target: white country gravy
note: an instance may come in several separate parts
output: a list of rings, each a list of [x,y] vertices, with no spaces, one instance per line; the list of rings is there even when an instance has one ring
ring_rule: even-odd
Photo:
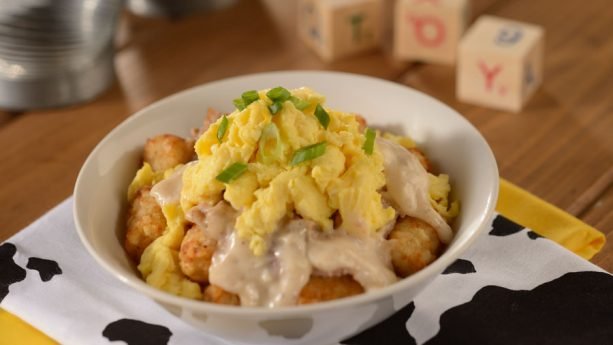
[[[196,163],[197,162],[190,162],[185,165],[179,168],[175,171],[167,178],[155,184],[151,189],[151,194],[156,200],[161,207],[168,204],[174,203],[178,203],[180,200],[180,194],[182,187],[182,179],[183,173],[187,167]]]
[[[434,209],[430,203],[429,194],[429,180],[427,172],[423,167],[416,156],[398,144],[381,138],[376,138],[377,147],[382,154],[384,159],[384,171],[387,187],[387,193],[391,198],[398,210],[402,215],[406,215],[420,219],[433,226],[437,233],[439,238],[443,243],[447,244],[451,241],[453,234],[451,228],[446,222]]]
[[[294,305],[302,288],[307,282],[311,274],[312,269],[307,257],[306,248],[306,236],[307,228],[303,224],[305,220],[293,220],[284,225],[282,229],[275,233],[269,252],[260,256],[255,256],[249,247],[248,241],[240,239],[236,231],[230,231],[225,238],[218,243],[218,248],[213,257],[209,273],[209,279],[211,283],[221,287],[225,290],[239,294],[242,306],[262,306],[270,308]]]
[[[349,274],[367,290],[379,288],[392,284],[398,280],[392,269],[390,254],[385,239],[377,235],[357,236],[349,235],[339,230],[329,234],[316,230],[309,232],[308,243],[308,258],[313,267],[327,275]]]
[[[186,219],[191,222],[199,226],[202,230],[207,238],[218,241],[224,237],[227,232],[233,231],[234,227],[234,223],[238,213],[226,202],[220,202],[213,206],[203,203],[191,208],[186,214]]]
[[[398,280],[391,268],[389,250],[380,236],[376,235],[357,237],[339,231],[332,234],[325,234],[311,221],[299,219],[286,222],[272,236],[270,250],[262,256],[255,256],[249,247],[248,241],[240,239],[236,231],[230,231],[218,243],[218,248],[213,257],[209,273],[210,282],[240,296],[241,304],[245,306],[262,306],[272,308],[280,306],[295,305],[300,292],[315,269],[321,275],[331,275],[351,274],[367,290],[381,288]]]

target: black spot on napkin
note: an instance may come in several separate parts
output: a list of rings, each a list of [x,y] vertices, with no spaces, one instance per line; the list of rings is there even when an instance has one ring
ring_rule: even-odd
[[[172,333],[167,327],[151,324],[136,320],[130,319],[122,319],[115,321],[106,326],[102,333],[102,335],[111,341],[123,341],[127,343],[127,345],[167,345],[172,334]]]
[[[31,269],[38,271],[41,279],[44,282],[51,280],[54,276],[62,274],[62,270],[56,261],[39,258],[31,257],[29,259],[26,268]]]
[[[476,271],[475,267],[474,266],[470,261],[462,259],[457,259],[442,272],[442,274],[447,274],[458,273],[462,274],[475,273]]]
[[[26,275],[26,271],[14,262],[13,257],[16,252],[16,247],[11,243],[5,243],[0,246],[0,302],[9,294],[9,286],[25,279]]]
[[[600,272],[572,272],[536,287],[532,290],[512,290],[496,286],[487,286],[478,291],[471,301],[448,310],[441,315],[439,333],[427,342],[426,345],[449,344],[566,344],[613,344],[613,276]]]
[[[489,233],[489,235],[498,236],[506,236],[511,235],[520,231],[524,228],[524,227],[500,215],[498,215],[494,220],[492,224],[493,229]]]
[[[373,344],[406,345],[411,345],[416,344],[415,340],[409,333],[406,326],[406,322],[411,316],[415,308],[414,302],[412,302],[400,310],[387,319],[380,323],[348,339],[341,341],[341,344],[348,345],[369,345]]]
[[[529,231],[528,230],[527,235],[530,239],[535,240],[539,238],[542,238],[542,236],[537,233],[533,231]]]

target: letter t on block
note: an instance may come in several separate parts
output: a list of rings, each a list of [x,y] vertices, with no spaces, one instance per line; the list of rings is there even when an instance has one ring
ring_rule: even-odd
[[[397,58],[447,64],[455,63],[458,43],[467,26],[469,18],[469,0],[398,0],[396,4],[394,24],[394,54]]]
[[[382,35],[383,0],[299,0],[298,5],[298,15],[297,20],[299,33],[302,40],[322,58],[327,61],[332,61],[367,51],[379,47]]]
[[[457,97],[462,101],[514,112],[518,112],[542,82],[544,39],[544,32],[540,27],[532,25],[490,16],[481,16],[469,30],[460,43],[457,70]]]

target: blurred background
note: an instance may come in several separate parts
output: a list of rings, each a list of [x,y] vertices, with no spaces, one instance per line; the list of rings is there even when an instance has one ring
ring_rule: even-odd
[[[333,70],[369,75],[397,82],[420,90],[455,108],[480,130],[494,150],[503,177],[602,230],[613,228],[613,136],[613,73],[612,4],[610,0],[472,0],[468,26],[480,15],[487,14],[539,25],[545,32],[544,82],[518,114],[460,102],[456,97],[456,66],[404,60],[393,57],[392,19],[394,0],[385,0],[381,47],[333,61],[322,60],[298,35],[297,0],[0,0],[0,148],[0,179],[4,182],[0,198],[4,210],[0,212],[1,238],[7,237],[71,194],[76,176],[82,163],[93,148],[111,129],[135,112],[162,98],[189,87],[232,76],[276,70]]]

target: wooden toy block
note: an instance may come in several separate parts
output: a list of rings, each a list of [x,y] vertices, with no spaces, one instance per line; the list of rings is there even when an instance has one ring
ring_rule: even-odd
[[[460,43],[457,70],[456,88],[457,98],[463,101],[514,112],[518,112],[542,82],[543,76],[544,30],[540,27],[533,25],[491,16],[482,16],[469,30]]]
[[[331,61],[369,50],[377,47],[381,44],[382,26],[382,16],[383,0],[300,0],[298,6],[298,28],[300,37],[324,60]]]
[[[397,58],[445,64],[453,64],[456,60],[458,44],[469,22],[470,12],[469,0],[397,0],[394,23],[394,54]]]

